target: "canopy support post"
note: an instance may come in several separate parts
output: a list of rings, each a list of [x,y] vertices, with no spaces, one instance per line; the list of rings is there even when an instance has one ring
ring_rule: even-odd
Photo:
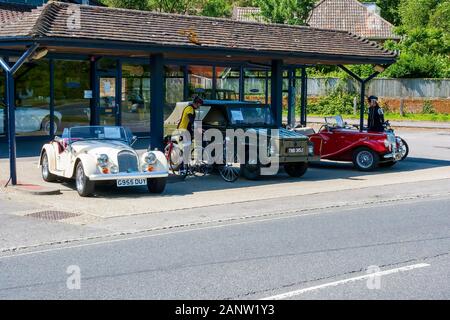
[[[303,127],[307,125],[307,75],[306,68],[304,65],[301,69],[301,116],[300,114],[301,120],[301,124]]]
[[[275,120],[275,124],[280,128],[282,124],[282,96],[283,74],[283,67],[282,69],[283,61],[281,60],[272,60],[271,73],[271,107]]]
[[[13,186],[17,185],[17,173],[16,160],[17,156],[16,151],[16,138],[15,115],[15,90],[14,75],[20,68],[33,54],[39,46],[36,42],[30,47],[27,50],[17,61],[12,67],[2,58],[0,56],[0,65],[5,73],[6,82],[5,95],[6,93],[5,101],[7,106],[8,128],[8,141],[9,149],[10,171],[10,181]]]
[[[337,66],[343,70],[357,81],[359,82],[360,86],[360,122],[359,129],[362,133],[364,126],[365,104],[365,98],[366,84],[378,75],[380,72],[376,71],[367,78],[364,79],[360,77],[344,66],[343,65],[339,65]]]
[[[150,144],[152,149],[163,150],[164,126],[164,100],[165,96],[164,91],[164,55],[159,53],[150,55],[150,61],[151,87],[150,112],[151,115],[150,120]]]
[[[291,67],[288,70],[288,121],[288,125],[292,128],[295,124],[295,110],[296,92],[295,69]]]

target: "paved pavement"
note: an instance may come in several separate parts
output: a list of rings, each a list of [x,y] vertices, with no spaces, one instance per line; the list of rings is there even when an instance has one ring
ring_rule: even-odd
[[[317,210],[308,214],[261,218],[228,224],[214,224],[199,228],[188,228],[143,234],[132,237],[120,237],[99,242],[84,242],[74,245],[44,248],[38,251],[22,252],[0,256],[0,299],[24,298],[29,299],[116,299],[250,299],[275,298],[285,294],[290,299],[405,299],[450,299],[450,233],[449,196],[422,200],[330,210]],[[371,279],[366,270],[373,270],[376,265],[377,271]],[[261,207],[257,201],[251,206]]]

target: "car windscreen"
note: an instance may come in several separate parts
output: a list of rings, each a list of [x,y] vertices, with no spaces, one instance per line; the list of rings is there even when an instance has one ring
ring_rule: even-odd
[[[83,140],[115,140],[128,142],[127,134],[123,127],[103,126],[86,126],[82,127],[74,127],[69,130],[69,136],[70,142],[73,142]]]
[[[230,116],[230,120],[231,124],[236,125],[255,126],[259,125],[260,126],[271,126],[275,124],[270,108],[267,106],[244,106],[240,107],[236,106],[237,107],[229,107]]]
[[[339,115],[340,116],[325,117],[325,121],[327,125],[332,126],[338,128],[343,128],[345,125],[343,118]]]

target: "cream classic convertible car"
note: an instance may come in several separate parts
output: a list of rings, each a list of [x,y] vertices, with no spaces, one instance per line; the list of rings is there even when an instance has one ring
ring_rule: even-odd
[[[81,126],[63,130],[63,135],[44,145],[41,152],[40,163],[43,179],[48,182],[56,181],[60,178],[75,179],[77,190],[80,196],[86,197],[92,195],[95,189],[95,183],[99,181],[115,181],[118,187],[125,187],[146,185],[151,193],[160,193],[164,191],[168,174],[168,166],[167,161],[163,153],[159,151],[148,151],[139,156],[132,146],[136,139],[132,135],[130,130],[123,127],[101,126]]]

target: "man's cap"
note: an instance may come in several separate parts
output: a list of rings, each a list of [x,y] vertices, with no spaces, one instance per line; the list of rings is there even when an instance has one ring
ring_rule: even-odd
[[[378,97],[376,96],[372,96],[374,95],[368,97],[368,99],[369,103],[371,100],[375,100],[378,101]]]

